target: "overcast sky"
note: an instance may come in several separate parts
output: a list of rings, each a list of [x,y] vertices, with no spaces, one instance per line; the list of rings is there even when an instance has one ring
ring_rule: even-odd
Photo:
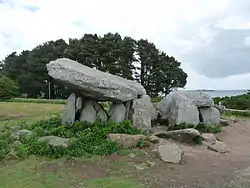
[[[30,50],[37,45],[49,40],[64,39],[80,37],[85,33],[96,33],[100,35],[109,32],[118,32],[123,36],[127,35],[137,39],[145,38],[155,43],[158,48],[182,62],[182,67],[188,74],[188,82],[186,88],[191,89],[250,89],[250,0],[132,0],[39,0],[0,0],[0,59],[2,59],[8,54],[14,51]]]

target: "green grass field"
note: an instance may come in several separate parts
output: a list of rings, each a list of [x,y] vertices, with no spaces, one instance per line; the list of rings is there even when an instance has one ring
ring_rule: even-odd
[[[72,188],[79,187],[100,188],[98,187],[107,188],[138,188],[142,186],[124,177],[124,170],[128,170],[128,175],[132,168],[126,163],[119,162],[119,166],[111,160],[105,160],[99,157],[90,156],[90,158],[79,158],[73,160],[64,158],[60,159],[52,159],[41,157],[32,156],[27,159],[19,161],[5,161],[4,163],[0,163],[0,188]],[[27,102],[19,101],[9,101],[7,102],[0,102],[0,131],[7,126],[17,125],[23,121],[30,123],[57,115],[62,113],[65,105],[63,104]],[[73,161],[72,164],[68,162],[69,160]],[[138,151],[133,152],[137,155]],[[122,167],[123,171],[119,171]],[[120,154],[124,156],[124,153]],[[125,155],[127,154],[125,150]]]

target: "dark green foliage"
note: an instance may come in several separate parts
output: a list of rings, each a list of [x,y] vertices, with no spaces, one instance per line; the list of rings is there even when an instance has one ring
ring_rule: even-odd
[[[9,98],[15,97],[19,95],[18,86],[16,82],[7,77],[3,75],[0,75],[0,99],[11,99]]]
[[[19,90],[21,94],[25,94],[30,98],[36,98],[38,97],[56,99],[64,99],[70,94],[63,85],[57,82],[47,75],[46,64],[55,59],[64,57],[69,58],[85,65],[102,71],[111,73],[122,77],[140,82],[145,88],[151,97],[157,97],[159,93],[168,94],[173,88],[180,87],[184,87],[186,83],[187,75],[180,67],[180,62],[173,57],[169,56],[157,49],[153,43],[143,39],[137,41],[130,37],[122,37],[117,33],[108,33],[102,36],[95,34],[85,34],[81,39],[70,39],[68,44],[62,39],[47,42],[39,45],[30,51],[24,51],[19,54],[14,52],[7,56],[0,64],[1,73],[16,81],[20,86]],[[135,68],[135,62],[138,65]],[[135,77],[132,76],[135,72]]]
[[[250,110],[250,94],[245,94],[243,95],[227,97],[218,98],[220,97],[218,97],[214,98],[215,103],[218,104],[220,101],[221,103],[221,104],[226,106],[229,109],[233,109],[246,110]]]
[[[22,137],[19,139],[22,144],[15,147],[15,151],[20,159],[27,157],[29,155],[39,155],[52,157],[57,158],[65,156],[70,156],[97,155],[106,155],[111,154],[117,152],[120,148],[116,142],[112,142],[107,140],[107,135],[110,133],[142,134],[143,132],[135,128],[130,121],[126,121],[119,123],[114,123],[110,122],[104,123],[97,121],[93,124],[85,122],[77,122],[72,125],[61,125],[61,117],[56,117],[46,120],[39,121],[30,125],[21,124],[21,127],[31,130],[35,133],[30,137]],[[54,147],[49,145],[45,143],[38,142],[38,138],[42,136],[51,136],[49,135],[57,136],[65,138],[70,138],[71,142],[70,146],[68,148],[60,147]],[[13,149],[13,144],[14,140],[10,136],[9,130],[0,135],[0,159],[4,159],[6,155],[10,152],[11,148]],[[147,140],[143,140],[137,145],[140,147],[144,147],[148,146]]]
[[[168,130],[178,130],[182,129],[193,128],[203,133],[216,133],[221,132],[221,126],[219,125],[207,125],[203,123],[200,123],[197,125],[182,123],[182,124],[174,126],[169,128]]]

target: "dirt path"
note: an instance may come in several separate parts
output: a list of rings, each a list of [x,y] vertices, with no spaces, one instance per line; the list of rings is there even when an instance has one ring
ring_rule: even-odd
[[[228,127],[223,128],[222,132],[216,135],[217,137],[228,145],[230,152],[226,154],[221,154],[208,150],[205,145],[193,146],[182,144],[180,144],[184,151],[184,159],[182,165],[164,163],[152,152],[153,148],[147,151],[148,155],[141,155],[129,156],[128,154],[121,156],[116,154],[95,160],[89,161],[82,161],[76,160],[71,161],[67,160],[61,165],[54,166],[51,164],[43,166],[43,171],[52,171],[56,173],[64,172],[69,174],[75,182],[82,182],[94,178],[117,177],[124,179],[133,179],[141,183],[146,187],[151,188],[180,188],[178,187],[193,188],[204,187],[209,188],[218,187],[222,188],[237,187],[250,187],[250,152],[249,148],[250,144],[250,121],[240,120],[239,122],[235,123]],[[168,140],[161,140],[161,142],[172,142]],[[76,183],[74,187],[79,187],[79,183]],[[153,164],[151,168],[148,164]]]
[[[194,147],[186,145],[181,145],[184,150],[184,163],[181,165],[167,164],[158,161],[158,166],[140,175],[146,178],[145,179],[149,178],[149,187],[172,187],[169,185],[175,185],[175,187],[228,187],[228,184],[236,184],[239,186],[243,182],[238,182],[237,180],[243,180],[236,177],[242,177],[242,172],[250,166],[250,153],[249,149],[250,143],[250,122],[245,120],[241,120],[237,123],[231,125],[233,126],[223,128],[222,132],[216,135],[217,137],[228,145],[230,152],[226,154],[222,154],[207,150],[205,146]],[[250,184],[246,187],[250,187]]]

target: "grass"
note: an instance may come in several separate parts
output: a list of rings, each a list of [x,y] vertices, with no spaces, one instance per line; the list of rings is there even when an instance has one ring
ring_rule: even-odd
[[[87,156],[75,158],[78,165],[74,166],[66,167],[65,162],[67,158],[53,159],[40,156],[31,156],[24,159],[13,161],[4,161],[0,162],[0,184],[0,188],[19,188],[23,187],[30,188],[46,188],[50,187],[57,188],[64,188],[86,187],[90,188],[101,187],[105,188],[106,187],[137,188],[142,187],[131,179],[128,180],[125,176],[123,171],[120,173],[112,173],[110,172],[120,171],[121,168],[126,170],[127,174],[131,174],[131,170],[135,170],[125,162],[120,162],[118,166],[117,166],[115,161],[100,161],[103,157],[96,157],[92,155]],[[0,131],[6,127],[4,126],[18,125],[23,121],[28,122],[29,125],[42,119],[46,119],[57,114],[61,114],[62,111],[65,105],[52,103],[20,102],[12,101],[4,102],[0,102]],[[117,155],[127,160],[127,154],[133,153],[137,156],[142,156],[142,154],[139,150],[133,149],[125,149],[120,151]],[[79,173],[85,173],[84,168],[91,168],[86,173],[93,171],[97,171],[97,176],[82,179],[79,175]],[[98,167],[97,163],[103,166],[106,162],[106,167],[102,167],[107,171],[104,177],[98,177],[98,170],[93,169],[93,165]],[[57,170],[50,169],[55,166],[57,166]]]
[[[32,122],[46,118],[52,117],[53,116],[59,113],[60,114],[63,110],[65,105],[60,104],[40,103],[29,103],[9,102],[0,102],[0,129],[4,127],[3,126],[7,125],[10,126],[21,122],[22,121]]]

